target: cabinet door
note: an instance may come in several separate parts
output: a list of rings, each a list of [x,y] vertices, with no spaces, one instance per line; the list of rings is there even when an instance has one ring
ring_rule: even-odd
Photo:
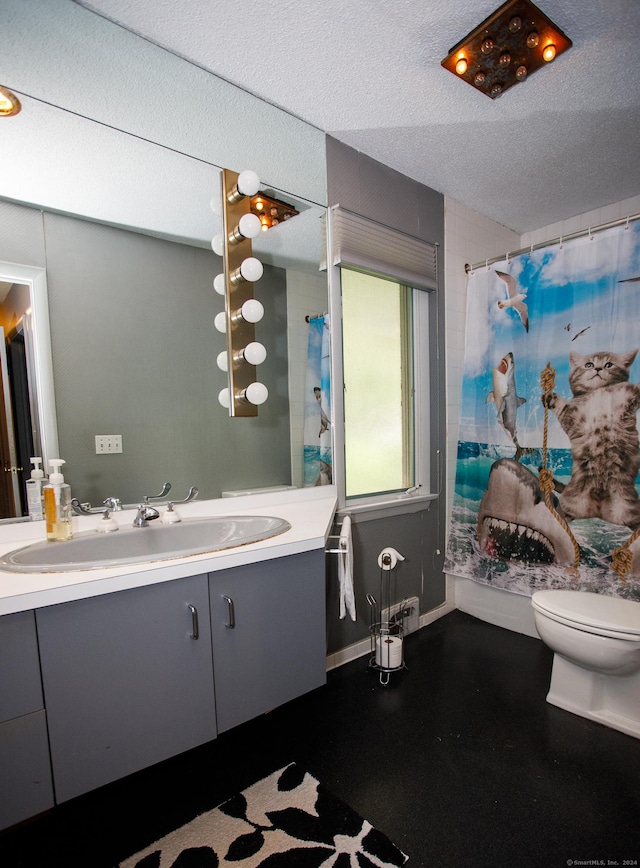
[[[34,611],[25,611],[0,617],[0,721],[5,721],[43,709],[43,702]]]
[[[0,616],[0,829],[28,818],[53,806],[53,793],[46,722],[43,701],[34,612],[29,611]]]
[[[206,576],[197,576],[44,608],[37,612],[43,682],[50,737],[54,785],[58,803],[215,738],[216,734],[207,583]],[[193,633],[197,616],[199,633]]]
[[[215,685],[218,728],[220,733],[326,683],[325,574],[323,551],[314,551],[217,572],[210,574],[210,588]]]
[[[42,710],[0,723],[0,830],[53,807],[53,794],[45,712]]]

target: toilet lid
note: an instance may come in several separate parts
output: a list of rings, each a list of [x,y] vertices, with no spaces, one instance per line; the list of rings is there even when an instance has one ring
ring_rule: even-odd
[[[587,592],[556,590],[534,592],[532,596],[532,604],[541,611],[587,626],[640,636],[640,604],[633,601]]]

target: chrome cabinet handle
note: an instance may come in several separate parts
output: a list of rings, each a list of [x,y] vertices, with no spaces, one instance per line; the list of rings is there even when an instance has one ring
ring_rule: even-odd
[[[224,625],[228,628],[233,629],[235,628],[235,613],[233,600],[227,595],[222,595],[223,599],[227,602],[228,608],[228,622]]]
[[[191,604],[187,604],[189,611],[190,609],[192,620],[192,632],[191,637],[194,641],[199,639],[199,630],[198,615],[196,607]]]

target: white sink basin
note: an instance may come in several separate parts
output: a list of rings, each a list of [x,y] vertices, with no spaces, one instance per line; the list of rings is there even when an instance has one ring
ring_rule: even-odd
[[[223,516],[213,518],[191,519],[170,525],[155,523],[143,528],[127,527],[114,533],[100,534],[93,531],[79,533],[70,541],[36,543],[11,551],[0,557],[0,569],[12,572],[34,573],[71,571],[113,567],[121,565],[150,562],[206,553],[255,542],[280,534],[290,529],[290,524],[281,518],[266,516]]]

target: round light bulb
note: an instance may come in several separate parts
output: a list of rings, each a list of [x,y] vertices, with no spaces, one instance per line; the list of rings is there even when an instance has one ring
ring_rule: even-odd
[[[513,33],[518,32],[521,28],[522,24],[522,20],[520,16],[514,15],[510,20],[508,26],[509,31]]]
[[[230,405],[230,394],[228,388],[224,388],[219,392],[218,396],[218,400],[220,404],[224,407],[228,409]]]
[[[228,371],[228,355],[226,351],[222,351],[224,352],[219,353],[216,360],[218,368],[223,371]]]
[[[243,355],[246,362],[252,365],[260,365],[265,361],[267,354],[266,349],[260,342],[251,342],[243,349]]]
[[[218,234],[213,237],[211,244],[212,249],[215,254],[219,256],[223,256],[224,250],[224,240],[222,234]]]
[[[551,43],[546,45],[542,53],[543,59],[547,62],[553,61],[556,55],[556,46]]]
[[[249,403],[256,405],[264,404],[268,397],[268,390],[262,383],[254,382],[249,385],[244,391],[242,395]]]
[[[462,75],[467,72],[468,64],[466,58],[462,57],[456,62],[455,69],[457,74]]]
[[[538,32],[534,30],[527,35],[526,44],[528,48],[536,48],[539,43],[539,36]]]
[[[499,64],[504,67],[508,66],[511,62],[511,56],[509,52],[505,51],[500,56],[499,60]]]
[[[254,257],[248,257],[241,263],[240,270],[241,277],[245,280],[251,282],[256,282],[263,276],[263,267],[261,261]]]
[[[484,54],[489,54],[492,50],[494,46],[494,41],[490,38],[486,38],[481,45],[481,52]]]
[[[259,322],[264,317],[264,307],[257,299],[250,299],[245,301],[241,309],[241,315],[244,320],[251,323]]]
[[[501,83],[495,83],[491,88],[490,93],[491,97],[498,97],[502,93],[503,87]]]
[[[527,67],[524,65],[522,65],[517,68],[516,73],[516,77],[518,81],[523,81],[526,77],[528,73]]]
[[[223,273],[216,275],[213,281],[213,287],[216,292],[220,295],[224,295],[226,288],[225,277]]]
[[[222,333],[226,333],[226,313],[223,311],[218,313],[215,317],[214,321],[214,325],[217,330]]]
[[[481,70],[476,73],[474,80],[474,85],[478,86],[484,83],[486,78],[486,73]]]
[[[264,209],[264,202],[261,198],[257,198],[255,202],[256,203],[253,203],[256,210],[261,211]]]
[[[238,227],[243,237],[248,238],[254,238],[259,234],[261,226],[259,218],[253,213],[243,214],[239,221]]]
[[[244,170],[239,174],[237,184],[238,192],[245,196],[253,196],[257,194],[260,184],[260,179],[256,172],[252,170]]]

